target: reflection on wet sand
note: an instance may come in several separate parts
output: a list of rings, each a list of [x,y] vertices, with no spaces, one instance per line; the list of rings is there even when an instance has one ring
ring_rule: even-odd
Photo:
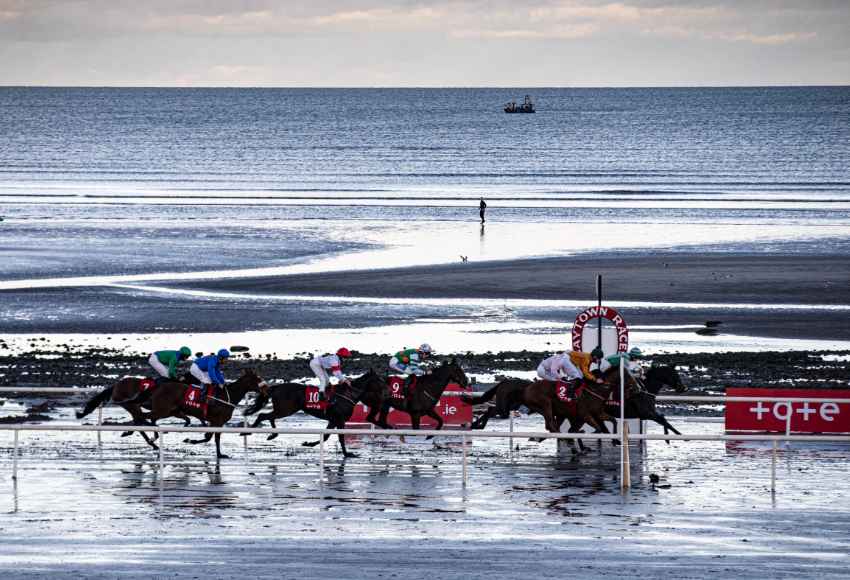
[[[130,469],[121,469],[121,479],[114,491],[115,495],[125,500],[154,507],[157,517],[186,517],[188,513],[193,517],[220,517],[215,511],[238,506],[239,495],[228,487],[222,476],[220,463],[214,462],[205,462],[200,465],[168,465],[160,478],[159,464],[155,462],[138,462]]]

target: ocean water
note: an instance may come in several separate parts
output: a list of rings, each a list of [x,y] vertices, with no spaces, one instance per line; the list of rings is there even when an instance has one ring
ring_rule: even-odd
[[[597,202],[613,198],[728,199],[850,201],[850,88],[579,89],[535,89],[536,115],[505,115],[500,104],[523,94],[507,89],[122,89],[0,88],[0,183],[5,194],[87,195],[92,199],[145,195],[208,201],[214,198],[283,199],[302,202],[392,198],[403,201],[466,198],[481,193],[498,198],[559,202],[582,197]]]
[[[330,337],[362,330],[364,343],[375,343],[385,330],[404,326],[483,350],[494,348],[496,334],[479,332],[493,316],[507,319],[501,332],[518,334],[513,343],[545,342],[535,321],[559,325],[575,316],[572,306],[505,304],[495,307],[436,300],[430,303],[319,299],[186,294],[168,286],[171,280],[299,273],[440,263],[524,258],[604,251],[670,251],[839,253],[850,251],[850,87],[821,88],[659,89],[535,89],[535,115],[507,115],[500,109],[505,100],[522,98],[523,91],[500,89],[120,89],[0,88],[0,291],[0,317],[9,331],[112,333],[132,327],[141,333],[202,333],[219,331],[216,311],[238,309],[250,330],[321,328]],[[681,332],[671,339],[655,332],[643,342],[658,350],[686,343]],[[478,197],[489,201],[486,227],[478,224]],[[719,348],[748,348],[746,336]],[[304,346],[325,348],[325,337]],[[630,308],[667,308],[659,304]],[[175,322],[196,317],[192,325]]]
[[[505,115],[500,104],[523,93],[506,89],[126,89],[0,88],[0,277],[9,280],[195,272],[298,266],[299,271],[406,265],[457,260],[459,253],[477,259],[502,259],[598,250],[708,247],[721,251],[770,251],[787,242],[807,241],[800,251],[844,250],[850,229],[850,87],[831,88],[649,89],[539,89],[532,92],[539,111],[534,115]],[[485,196],[490,204],[487,232],[477,227],[478,196]]]

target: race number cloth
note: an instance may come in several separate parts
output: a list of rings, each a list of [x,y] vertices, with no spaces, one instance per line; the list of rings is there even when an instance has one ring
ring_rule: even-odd
[[[850,433],[850,404],[829,402],[792,402],[726,402],[725,425],[726,431],[743,432],[768,432],[783,433],[787,432],[807,434]],[[850,390],[830,390],[747,388],[726,388],[726,395],[742,397],[775,397],[841,399],[850,399]]]
[[[183,402],[184,406],[191,409],[201,410],[204,416],[207,414],[208,400],[212,393],[213,388],[211,385],[207,391],[207,401],[201,401],[201,387],[194,385],[186,389]]]
[[[571,400],[568,396],[569,383],[564,381],[558,381],[555,386],[558,399],[565,403],[573,402],[579,398],[585,387],[583,382],[578,385],[575,391],[575,398]]]
[[[390,395],[393,399],[397,399],[399,400],[404,399],[404,387],[405,377],[391,376],[388,379],[388,384]],[[409,388],[409,392],[413,393],[417,382],[417,378],[414,374]]]
[[[329,400],[332,398],[335,390],[333,386],[329,385],[326,389],[326,398],[321,400],[319,387],[313,386],[305,386],[305,408],[313,410],[324,411],[327,409]]]
[[[140,392],[144,392],[153,388],[156,384],[155,379],[145,378],[140,381]]]

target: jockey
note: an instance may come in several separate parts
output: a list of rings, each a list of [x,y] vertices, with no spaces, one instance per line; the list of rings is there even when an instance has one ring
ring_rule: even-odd
[[[645,358],[642,352],[638,347],[634,347],[627,352],[618,353],[609,356],[602,359],[599,364],[599,369],[601,373],[607,372],[610,368],[619,366],[622,358],[626,371],[633,377],[638,367],[636,361]]]
[[[420,366],[424,361],[429,358],[433,351],[429,344],[423,343],[419,348],[413,349],[405,349],[398,352],[390,359],[388,366],[390,370],[402,374],[405,378],[403,389],[403,396],[407,396],[409,387],[412,382],[414,376],[422,376],[427,372]]]
[[[207,389],[210,384],[217,385],[224,385],[225,379],[220,368],[226,359],[230,357],[230,353],[227,349],[222,348],[214,355],[210,355],[198,358],[194,361],[190,368],[190,373],[201,382],[201,386],[200,401],[204,401],[207,394]]]
[[[150,355],[148,362],[160,376],[157,380],[161,378],[177,380],[177,366],[179,362],[186,360],[191,356],[192,352],[189,347],[184,346],[177,350],[165,350],[157,351]]]
[[[420,376],[425,374],[425,370],[420,366],[422,362],[429,358],[433,352],[431,346],[424,342],[421,346],[415,349],[405,349],[398,352],[391,358],[388,365],[390,370],[397,372],[403,375],[413,375]]]
[[[571,360],[570,352],[564,352],[552,356],[542,361],[537,368],[537,374],[541,379],[556,382],[561,380],[562,376],[570,380],[580,380],[583,376],[582,371],[577,368]]]
[[[343,347],[337,350],[335,354],[317,355],[310,361],[310,367],[320,382],[319,389],[322,397],[324,397],[325,390],[329,383],[329,376],[328,371],[336,377],[339,382],[350,382],[341,371],[341,358],[347,358],[351,357],[351,353],[348,348]]]

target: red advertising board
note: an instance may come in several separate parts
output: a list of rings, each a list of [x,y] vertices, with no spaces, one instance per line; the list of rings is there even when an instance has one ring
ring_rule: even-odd
[[[726,431],[739,432],[766,432],[785,433],[787,429],[792,433],[806,434],[819,433],[850,433],[850,403],[822,402],[726,402],[725,425]],[[734,397],[775,397],[831,399],[850,399],[850,390],[829,390],[746,388],[726,388],[726,395]]]
[[[459,395],[461,393],[472,393],[472,387],[464,388],[456,384],[449,384],[447,388],[436,407],[437,413],[444,419],[444,428],[468,429],[473,419],[472,406],[462,401]],[[351,418],[347,424],[348,427],[360,427],[367,423],[366,418],[370,409],[362,403],[358,403]],[[388,416],[388,422],[391,426],[399,428],[407,428],[411,427],[410,416],[406,413],[392,409]],[[436,421],[427,417],[422,417],[420,427],[424,429],[430,429],[436,426]]]

